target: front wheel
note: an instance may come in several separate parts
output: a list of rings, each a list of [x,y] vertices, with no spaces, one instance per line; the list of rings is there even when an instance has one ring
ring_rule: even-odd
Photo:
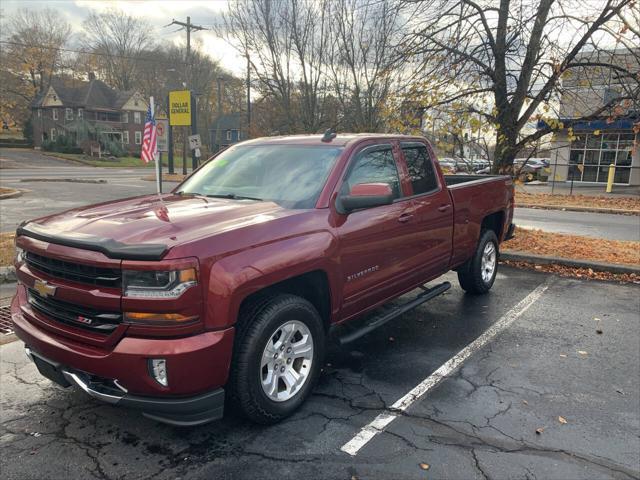
[[[319,375],[323,359],[325,338],[323,322],[313,305],[303,298],[292,295],[277,295],[260,301],[244,310],[239,321],[230,382],[230,394],[243,414],[253,421],[264,424],[275,423],[293,413],[309,395]]]
[[[474,256],[465,263],[458,271],[458,279],[462,288],[469,293],[476,294],[482,294],[488,292],[491,288],[495,280],[498,264],[498,240],[495,233],[491,230],[483,230]]]

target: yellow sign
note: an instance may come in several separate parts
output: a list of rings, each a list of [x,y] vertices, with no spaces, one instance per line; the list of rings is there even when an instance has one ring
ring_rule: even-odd
[[[186,90],[182,91],[171,91],[169,94],[169,113],[170,125],[175,126],[191,126],[191,98],[190,91]]]

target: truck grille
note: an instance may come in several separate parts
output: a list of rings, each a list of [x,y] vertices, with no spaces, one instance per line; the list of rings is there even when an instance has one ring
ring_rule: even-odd
[[[40,271],[51,276],[76,282],[93,285],[116,288],[120,288],[121,284],[121,271],[118,269],[114,269],[90,266],[63,261],[47,257],[30,252],[26,252],[26,262],[29,267]]]
[[[59,322],[99,333],[107,334],[115,330],[122,321],[122,317],[121,313],[100,311],[55,299],[42,297],[37,291],[28,288],[28,300],[31,307],[47,317]]]

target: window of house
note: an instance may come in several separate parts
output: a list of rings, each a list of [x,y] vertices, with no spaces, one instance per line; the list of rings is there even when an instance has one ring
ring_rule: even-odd
[[[134,112],[134,123],[139,124],[141,123],[141,112]]]
[[[69,121],[72,120],[73,120],[73,109],[69,108],[66,108],[65,111],[65,120]]]
[[[415,195],[434,191],[438,189],[438,180],[431,160],[429,156],[426,146],[411,146],[402,148],[413,190]]]
[[[576,138],[571,144],[569,163],[568,179],[576,181],[606,183],[608,178],[609,165],[614,164],[615,170],[614,183],[628,184],[631,170],[631,155],[635,134],[631,133],[608,133],[597,135],[590,133],[578,133]]]
[[[390,145],[382,147],[376,147],[372,149],[366,149],[358,154],[349,171],[348,175],[343,184],[341,194],[348,195],[354,185],[365,183],[385,183],[389,184],[392,190],[394,198],[400,198],[400,185],[399,178],[391,147]]]
[[[226,130],[226,139],[227,141],[231,141],[232,139],[232,131],[230,130]]]
[[[142,132],[140,131],[136,131],[135,134],[135,144],[140,146],[142,137]]]
[[[83,110],[82,108],[78,108],[77,114],[77,118],[79,119],[83,119]]]
[[[58,112],[57,108],[53,108],[55,109],[52,109],[52,116],[53,120],[58,120]]]
[[[124,123],[128,123],[129,121],[129,117],[128,112],[122,112],[121,117],[121,122]]]
[[[127,131],[123,131],[122,134],[122,143],[125,144],[129,144],[129,132]]]
[[[50,137],[51,141],[55,141],[57,136],[57,132],[55,128],[52,128],[50,133]]]

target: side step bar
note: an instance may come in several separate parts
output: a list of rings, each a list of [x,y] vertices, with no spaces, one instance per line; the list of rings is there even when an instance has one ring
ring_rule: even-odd
[[[343,345],[350,343],[367,334],[397,317],[422,304],[445,292],[451,288],[450,282],[444,282],[440,284],[428,289],[423,286],[424,292],[419,294],[416,298],[406,303],[399,306],[377,318],[375,318],[370,322],[354,331],[343,336],[338,339],[339,343]]]

